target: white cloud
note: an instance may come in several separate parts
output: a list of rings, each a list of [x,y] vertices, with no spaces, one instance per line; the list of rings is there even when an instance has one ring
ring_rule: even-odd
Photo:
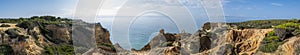
[[[200,6],[202,6],[200,2],[200,0],[178,0],[180,1],[172,0],[140,0],[136,3],[137,2],[132,2],[130,3],[134,5],[132,6],[136,6],[153,7],[165,7],[163,8],[178,6],[182,7],[181,4],[182,4],[190,8],[203,8]],[[105,0],[100,10],[97,15],[100,16],[114,16],[118,13],[119,9],[126,7],[129,7],[126,9],[132,9],[133,12],[135,8],[136,9],[138,9],[131,6],[123,6],[122,8],[122,5],[124,5],[126,1],[127,0]],[[60,9],[65,12],[64,13],[58,14],[57,15],[59,16],[72,17],[76,11],[75,12],[76,8],[63,8],[65,9]],[[231,1],[223,0],[224,2],[228,3]],[[147,3],[151,3],[152,4],[147,4]],[[156,5],[160,5],[158,6],[154,6]],[[132,11],[127,11],[130,12]],[[153,5],[154,3],[155,5]],[[175,9],[174,11],[176,11]]]
[[[98,15],[101,16],[113,16],[117,14],[118,9],[101,9]]]
[[[222,4],[225,5],[233,1],[227,0],[222,0]]]
[[[283,4],[277,3],[270,3],[270,5],[275,6],[279,6],[277,7],[283,6]]]

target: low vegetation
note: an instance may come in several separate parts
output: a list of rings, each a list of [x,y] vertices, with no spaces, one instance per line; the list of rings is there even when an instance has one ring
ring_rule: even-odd
[[[174,43],[172,42],[165,42],[162,44],[163,47],[168,46],[174,46],[172,44]]]
[[[0,23],[15,23],[22,22],[22,20],[18,19],[5,18],[0,18]]]
[[[12,27],[10,25],[6,24],[2,24],[2,26],[0,23],[0,27]]]
[[[32,29],[36,27],[37,27],[41,30],[41,34],[47,38],[48,40],[57,44],[58,44],[62,41],[58,39],[53,37],[53,32],[47,29],[46,30],[46,25],[63,25],[69,27],[71,26],[72,21],[69,19],[57,17],[51,16],[32,16],[34,17],[26,18],[19,18],[19,20],[20,20],[16,26],[26,29]]]
[[[0,45],[0,55],[11,55],[13,52],[13,50],[11,46],[7,45]]]
[[[98,46],[104,46],[108,47],[112,49],[115,49],[114,45],[106,43],[98,43]]]
[[[282,24],[275,27],[276,28],[281,28],[289,30],[295,30],[300,28],[300,24],[298,23],[289,22],[289,23]]]
[[[231,23],[227,23],[232,26],[236,26],[236,28],[241,29],[247,29],[251,28],[262,29],[273,28],[275,26],[286,23],[290,22],[290,20],[254,20],[250,21],[243,22]]]
[[[46,47],[45,45],[43,55],[58,55],[56,54],[63,55],[75,55],[74,48],[71,43],[63,42],[62,43],[56,38],[54,38],[53,34],[54,33],[47,29],[46,30],[46,26],[49,25],[63,25],[69,27],[71,26],[72,20],[70,19],[58,17],[50,16],[32,16],[34,17],[26,18],[20,18],[16,19],[12,18],[0,18],[0,23],[4,23],[4,24],[0,25],[0,27],[10,27],[9,25],[5,25],[6,22],[7,23],[17,23],[17,25],[15,26],[29,30],[31,30],[36,27],[40,29],[42,35],[45,36],[46,39],[56,44],[51,45],[47,46]],[[21,35],[18,35],[18,30],[12,29],[8,29],[10,30],[4,31],[9,34],[11,38],[20,38]],[[8,46],[1,45],[0,47],[1,51],[0,55],[8,55],[5,53],[14,53],[9,51],[11,50],[8,50],[12,47]],[[24,38],[26,38],[25,36]],[[2,54],[3,53],[5,54]]]
[[[259,49],[259,51],[270,53],[271,52],[275,52],[277,50],[278,46],[283,44],[283,43],[278,36],[277,37],[274,31],[270,31],[272,32],[269,32],[265,38],[263,39],[262,44]]]
[[[70,24],[71,22],[70,23],[71,19],[64,18],[51,16],[32,16],[34,17],[26,18],[21,18],[23,17],[19,18],[0,18],[0,23],[21,23],[25,21],[36,22],[38,22],[48,24]]]
[[[63,55],[75,55],[74,47],[71,45],[66,44],[62,44],[60,45],[54,45],[45,47],[45,53],[44,51],[43,55],[58,55],[56,54]]]
[[[290,20],[286,23],[280,24],[281,25],[274,26],[274,31],[269,32],[263,40],[262,43],[263,43],[259,49],[260,51],[265,52],[273,52],[277,50],[278,46],[282,45],[284,42],[284,40],[290,37],[294,36],[299,35],[300,31],[300,24],[299,20]]]

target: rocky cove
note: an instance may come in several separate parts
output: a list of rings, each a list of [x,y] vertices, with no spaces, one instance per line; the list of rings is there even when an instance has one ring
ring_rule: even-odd
[[[222,25],[218,25],[218,23],[205,23],[197,32],[193,33],[187,33],[183,32],[177,33],[169,33],[162,29],[156,31],[160,32],[146,45],[140,50],[133,49],[129,50],[125,50],[118,44],[113,44],[110,39],[110,35],[111,35],[107,29],[102,27],[101,23],[86,23],[82,21],[76,21],[80,23],[83,27],[75,27],[71,24],[76,20],[72,20],[64,18],[49,16],[34,16],[34,17],[22,19],[1,19],[0,32],[0,55],[65,55],[73,55],[77,54],[92,55],[299,55],[300,49],[300,38],[298,34],[299,26],[299,20],[258,20],[242,22],[228,23]],[[95,39],[96,47],[92,48],[82,47],[78,48],[79,46],[74,45],[73,40],[77,40],[72,37],[73,29],[79,28],[88,31],[93,31],[96,33],[89,35],[94,36]],[[91,40],[89,39],[84,39],[84,38],[90,34],[81,34],[80,33],[76,34],[83,37],[77,39]],[[86,44],[79,44],[84,46],[90,43],[85,41]],[[77,49],[73,49],[76,47]]]

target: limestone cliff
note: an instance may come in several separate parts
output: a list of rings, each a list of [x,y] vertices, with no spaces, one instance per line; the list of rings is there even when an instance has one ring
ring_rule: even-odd
[[[225,54],[227,55],[236,54],[240,55],[245,54],[252,54],[256,53],[256,52],[258,49],[262,41],[265,36],[265,34],[273,30],[271,29],[246,29],[242,30],[230,30],[226,35],[224,39],[226,40],[221,44],[217,45],[217,47],[211,49],[200,53],[201,54],[205,54],[203,55],[210,54]]]
[[[3,45],[7,45],[11,46],[14,51],[15,52],[11,54],[19,55],[22,54],[20,55],[27,54],[34,55],[38,55],[42,54],[43,50],[43,46],[38,46],[40,45],[36,43],[38,42],[42,42],[44,41],[39,41],[33,37],[35,35],[29,35],[27,31],[26,33],[26,30],[21,28],[15,27],[16,28],[0,29],[0,31],[6,31],[4,32],[0,32],[1,36],[0,35],[1,39],[0,41],[2,42],[0,44]]]
[[[199,31],[192,35],[182,35],[182,37],[186,36],[190,36],[189,37],[183,38],[178,42],[174,41],[173,43],[172,41],[172,46],[161,47],[160,44],[162,44],[165,42],[156,42],[159,41],[163,41],[159,39],[163,39],[164,40],[163,34],[160,34],[148,44],[155,43],[157,44],[153,46],[160,46],[160,48],[156,47],[156,48],[147,45],[139,52],[136,53],[140,53],[156,54],[165,55],[178,55],[176,54],[183,55],[187,54],[196,55],[211,55],[209,54],[216,55],[239,55],[248,54],[246,55],[259,54],[256,52],[260,52],[258,50],[261,44],[267,33],[273,31],[273,29],[249,29],[239,30],[233,29],[235,30],[228,30],[226,33],[226,34],[219,36],[216,38],[212,37],[215,35],[208,32],[199,30]],[[287,42],[280,47],[279,48],[278,53],[282,52],[285,54],[292,53],[296,53],[293,48],[298,47],[299,47],[299,45],[293,43],[299,43],[295,40],[299,40],[295,37],[290,39],[293,39],[291,40],[286,40],[289,42]],[[222,42],[213,42],[216,41],[221,41],[222,38]],[[161,38],[157,38],[160,36],[161,36]],[[146,52],[145,49],[148,49]],[[268,53],[263,53],[266,54]]]
[[[293,30],[293,32],[283,32],[286,33],[291,33],[294,35],[279,35],[281,37],[277,37],[274,33],[271,39],[268,34],[273,32],[274,28],[263,29],[253,28],[242,28],[240,29],[229,27],[226,25],[220,25],[223,27],[218,27],[218,24],[206,23],[201,29],[194,33],[187,33],[183,32],[179,33],[169,33],[164,31],[163,29],[158,32],[160,33],[156,36],[146,45],[140,50],[136,50],[134,49],[130,50],[126,50],[122,48],[119,44],[113,44],[110,40],[110,35],[108,30],[102,27],[100,23],[86,23],[82,21],[77,21],[80,22],[79,27],[74,24],[70,25],[70,24],[63,22],[56,23],[57,21],[48,22],[30,21],[26,21],[19,23],[0,23],[1,25],[4,24],[6,25],[0,28],[0,55],[4,52],[4,55],[10,54],[11,55],[55,55],[55,54],[66,55],[70,54],[73,55],[77,54],[90,55],[300,55],[300,36],[293,34],[298,30]],[[277,47],[272,44],[266,47],[271,47],[275,48],[274,52],[264,52],[260,49],[264,45],[266,45],[264,41],[273,41],[273,39],[278,39],[278,43],[279,42],[283,44],[276,45],[280,47]],[[74,45],[74,40],[84,40],[82,41],[76,41],[80,43],[78,45],[83,45],[85,47]],[[75,54],[74,46],[78,48],[75,49],[82,52],[76,52]],[[282,33],[281,31],[275,30],[275,33]],[[232,26],[240,26],[236,24]],[[93,46],[87,44],[94,44]],[[91,46],[93,48],[86,48]],[[78,36],[75,39],[74,36]],[[38,19],[33,19],[34,20],[40,20]],[[90,39],[87,37],[92,37]],[[254,25],[258,26],[257,24]]]
[[[30,22],[24,23],[23,21],[22,25],[20,25],[12,23],[4,23],[12,26],[8,27],[0,27],[0,45],[6,47],[4,46],[12,47],[10,48],[3,48],[5,49],[0,48],[1,50],[0,52],[8,50],[13,50],[13,52],[1,53],[0,55],[3,54],[22,55],[31,55],[58,54],[75,54],[74,49],[72,45],[72,37],[71,32],[72,34],[72,28],[70,25],[64,24],[47,24],[39,22]],[[111,48],[112,44],[110,41],[110,35],[108,31],[99,24],[95,24],[95,33],[96,33],[94,37],[95,37],[98,44],[98,48],[100,48],[107,52],[108,51],[115,52],[115,50]],[[29,27],[31,28],[26,28]]]
[[[234,52],[237,52],[239,54],[251,54],[255,53],[258,49],[262,41],[266,34],[267,33],[273,30],[274,29],[244,29],[246,30],[239,31],[235,30],[231,30],[227,35],[226,38],[227,36],[227,41],[230,43],[234,43],[233,47],[234,46],[235,47]]]

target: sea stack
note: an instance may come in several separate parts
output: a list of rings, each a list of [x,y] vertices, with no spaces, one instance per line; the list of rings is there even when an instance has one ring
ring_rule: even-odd
[[[164,29],[162,29],[158,32],[164,34]]]

